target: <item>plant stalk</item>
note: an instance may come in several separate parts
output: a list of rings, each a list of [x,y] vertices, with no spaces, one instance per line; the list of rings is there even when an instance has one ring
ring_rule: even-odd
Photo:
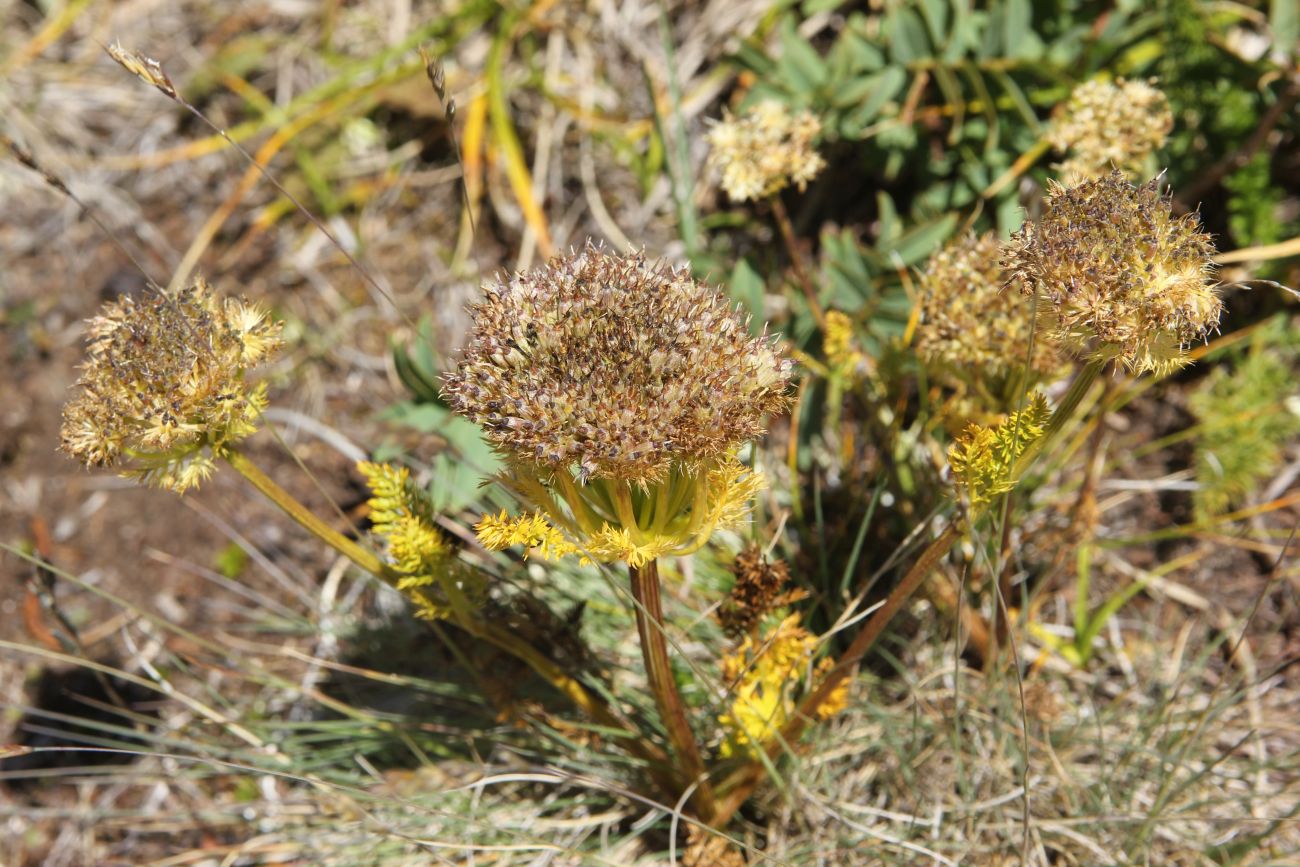
[[[790,256],[795,275],[806,297],[815,321],[820,329],[825,330],[825,314],[812,281],[805,267],[802,253],[799,248],[788,212],[778,193],[769,197],[774,217]]]
[[[788,745],[795,743],[809,725],[817,719],[817,713],[840,684],[852,673],[908,599],[912,596],[933,568],[962,536],[962,524],[952,523],[925,550],[878,610],[867,620],[839,661],[802,702],[778,735],[769,740],[765,746],[768,757],[775,760]],[[763,778],[765,763],[754,760],[721,784],[725,795],[713,817],[715,826],[722,827],[743,805]]]
[[[606,704],[534,647],[511,633],[472,615],[461,613],[455,618],[456,624],[467,632],[494,645],[525,663],[597,723],[627,734],[620,741],[631,753],[649,764],[658,784],[669,793],[677,788],[660,770],[668,764],[668,756],[644,738],[641,733],[615,715]],[[378,556],[332,528],[276,483],[239,450],[230,448],[222,455],[232,467],[299,525],[361,568],[396,588],[404,576],[382,561]]]
[[[636,602],[636,618],[643,659],[650,687],[676,757],[688,785],[699,783],[689,801],[698,819],[707,823],[712,821],[715,811],[714,795],[699,748],[686,716],[685,708],[674,679],[668,655],[657,562],[652,560],[640,568],[628,565],[632,594]]]
[[[238,449],[228,447],[221,456],[261,493],[307,531],[366,571],[395,587],[403,576],[380,559],[378,555],[355,542],[331,527],[269,477]]]

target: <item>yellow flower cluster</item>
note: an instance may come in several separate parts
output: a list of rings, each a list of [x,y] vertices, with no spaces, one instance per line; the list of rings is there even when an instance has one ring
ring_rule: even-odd
[[[577,547],[564,538],[563,534],[548,522],[541,513],[532,513],[511,518],[503,508],[499,515],[484,515],[475,526],[476,535],[487,550],[498,551],[517,545],[523,545],[529,552],[535,551],[545,560],[553,560],[569,554],[579,553]]]
[[[1131,177],[1138,178],[1144,171],[1148,156],[1162,146],[1173,126],[1173,117],[1164,93],[1146,82],[1120,79],[1112,83],[1094,78],[1073,90],[1063,113],[1051,126],[1047,136],[1054,148],[1061,153],[1070,152],[1072,156],[1058,167],[1063,178],[1077,180],[1096,178],[1116,169]]]
[[[124,475],[180,493],[206,480],[224,450],[253,433],[267,402],[265,384],[250,387],[245,381],[246,370],[269,357],[281,344],[279,324],[268,321],[265,310],[241,300],[219,298],[201,277],[173,296],[159,293],[138,301],[128,297],[106,306],[90,323],[87,360],[77,383],[78,393],[64,408],[60,448],[89,466],[114,466],[125,459]]]
[[[949,448],[948,456],[957,486],[966,492],[973,512],[978,513],[998,496],[1012,490],[1016,483],[1014,467],[1018,459],[1030,446],[1044,435],[1051,411],[1044,396],[1036,392],[1030,403],[1023,411],[1009,414],[1006,420],[995,429],[972,423]]]
[[[397,589],[405,591],[416,605],[420,616],[429,619],[442,619],[450,615],[450,606],[436,593],[440,582],[449,579],[456,565],[448,539],[434,526],[432,510],[425,496],[414,483],[407,468],[362,461],[356,466],[366,479],[372,495],[368,502],[373,532],[385,541],[393,568],[405,576],[397,582]],[[467,574],[458,578],[465,585]]]
[[[771,197],[793,182],[801,191],[826,163],[814,149],[813,141],[822,129],[819,120],[808,110],[793,115],[786,106],[776,101],[764,101],[739,119],[726,112],[722,120],[715,123],[706,136],[710,148],[709,165],[721,174],[721,184],[731,200],[738,201]]]
[[[623,562],[638,568],[661,556],[689,554],[702,547],[716,529],[738,526],[748,518],[748,504],[763,485],[762,477],[731,457],[688,472],[678,468],[660,483],[648,487],[620,480],[594,479],[580,486],[566,476],[543,478],[527,465],[516,466],[498,478],[535,512],[511,518],[504,510],[498,515],[485,515],[475,527],[479,540],[491,551],[522,544],[548,560],[578,553],[584,561]]]
[[[808,678],[817,639],[801,626],[799,614],[791,614],[759,642],[748,635],[733,653],[724,656],[721,663],[722,675],[731,688],[732,700],[729,710],[718,717],[727,734],[719,752],[724,758],[755,753],[787,723],[795,709],[795,686]],[[847,681],[837,687],[816,712],[820,719],[827,719],[840,711],[847,705]],[[835,665],[831,658],[823,658],[816,667],[816,674],[822,675]]]

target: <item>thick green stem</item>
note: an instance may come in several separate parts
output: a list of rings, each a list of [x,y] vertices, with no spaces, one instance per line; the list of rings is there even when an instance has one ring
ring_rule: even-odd
[[[698,819],[707,823],[713,819],[715,807],[713,793],[697,742],[687,720],[684,704],[677,689],[668,655],[657,563],[653,560],[640,568],[629,566],[632,593],[636,603],[636,618],[643,658],[651,690],[664,723],[675,755],[688,785],[699,783],[689,800]]]
[[[222,455],[230,465],[272,502],[298,524],[361,568],[395,587],[402,576],[379,558],[375,553],[363,547],[332,528],[259,469],[246,455],[234,448],[229,448]]]

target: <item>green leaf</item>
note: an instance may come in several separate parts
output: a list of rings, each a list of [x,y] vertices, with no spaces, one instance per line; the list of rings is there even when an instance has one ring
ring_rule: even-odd
[[[793,19],[788,17],[782,21],[781,33],[782,55],[780,61],[780,75],[799,92],[810,95],[826,82],[828,75],[827,66],[815,49],[797,33]]]
[[[844,134],[849,137],[855,137],[861,133],[863,129],[877,117],[884,106],[898,95],[906,85],[908,75],[901,67],[891,66],[877,73],[859,80],[863,94],[861,103],[847,112],[841,124]]]
[[[1295,55],[1298,40],[1300,40],[1300,5],[1294,0],[1275,0],[1270,4],[1269,25],[1274,37],[1273,48],[1289,55]]]
[[[921,0],[920,7],[927,26],[931,42],[936,46],[942,46],[946,44],[948,33],[947,27],[950,0]]]
[[[886,17],[886,31],[892,57],[897,63],[908,64],[932,56],[931,45],[927,35],[925,25],[918,14],[911,8],[895,6]]]
[[[1043,44],[1033,29],[1033,7],[1030,0],[1007,0],[1003,20],[1003,44],[1006,56],[1025,59],[1036,59],[1043,54]]]
[[[877,195],[877,200],[879,227],[876,242],[877,247],[883,247],[902,235],[902,227],[897,210],[892,199],[887,193],[880,191]]]
[[[890,254],[890,261],[894,261],[894,255],[902,265],[913,265],[925,259],[950,237],[958,222],[958,214],[948,213],[938,219],[915,226],[892,240],[878,242],[877,247],[881,253]]]

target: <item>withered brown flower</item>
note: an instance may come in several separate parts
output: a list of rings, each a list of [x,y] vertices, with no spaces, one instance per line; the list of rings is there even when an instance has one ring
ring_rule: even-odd
[[[579,253],[554,259],[539,269],[485,286],[485,299],[473,308],[474,328],[458,369],[445,378],[443,393],[454,410],[484,427],[491,441],[517,459],[554,468],[578,467],[581,476],[646,482],[662,478],[672,463],[717,459],[763,432],[765,415],[786,408],[791,362],[781,357],[772,338],[750,336],[745,320],[716,291],[691,279],[685,271],[650,262],[642,255],[613,256],[589,245]]]
[[[926,364],[964,373],[975,372],[1002,379],[1025,365],[1033,323],[1030,304],[1019,291],[1012,276],[1004,272],[1000,264],[1001,243],[993,233],[980,235],[966,234],[933,255],[919,275],[921,315],[916,334],[917,351]],[[1062,358],[1051,340],[1041,333],[1034,335],[1034,352],[1029,368],[1037,378],[1048,378],[1062,370]]]
[[[455,411],[481,425],[508,462],[499,480],[535,511],[531,516],[487,516],[478,526],[480,541],[493,550],[524,542],[552,557],[575,552],[603,561],[623,559],[636,567],[665,554],[687,554],[703,545],[716,528],[742,522],[761,478],[734,458],[735,449],[763,432],[766,414],[785,409],[791,366],[772,338],[750,336],[746,321],[722,297],[681,270],[650,262],[642,255],[613,256],[589,245],[580,252],[554,259],[542,268],[487,285],[484,300],[473,309],[474,326],[460,366],[444,379],[443,394]]]

